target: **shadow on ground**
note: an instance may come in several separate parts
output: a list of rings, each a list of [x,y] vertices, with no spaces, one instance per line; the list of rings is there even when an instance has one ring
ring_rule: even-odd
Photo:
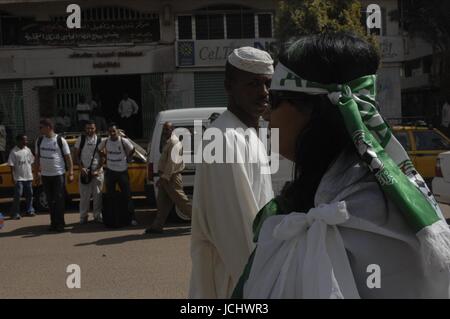
[[[119,244],[127,241],[166,237],[190,235],[190,223],[167,223],[166,230],[163,234],[156,234],[148,235],[144,233],[145,229],[152,223],[156,215],[156,211],[143,210],[137,209],[135,214],[138,226],[129,226],[121,228],[106,228],[103,224],[90,221],[85,225],[80,225],[78,222],[66,224],[65,231],[74,234],[96,233],[107,232],[117,232],[127,230],[139,230],[141,234],[134,234],[109,238],[96,241],[89,243],[78,244],[77,246],[100,245]],[[5,227],[0,234],[0,238],[7,237],[13,237],[32,238],[49,235],[59,234],[48,230],[50,224],[42,224],[40,225],[27,226],[8,231]],[[79,216],[77,212],[70,212],[65,214],[67,220],[70,214]],[[48,213],[39,213],[39,215],[46,215],[50,223]],[[34,218],[32,217],[23,217],[23,219]],[[73,220],[73,216],[69,219]]]
[[[75,247],[81,247],[95,245],[100,246],[120,244],[127,242],[141,240],[148,240],[158,238],[165,238],[170,237],[185,236],[190,235],[191,231],[190,225],[179,227],[172,227],[168,226],[165,231],[161,234],[152,234],[150,235],[143,232],[140,234],[132,234],[123,236],[113,237],[85,243],[76,244]]]

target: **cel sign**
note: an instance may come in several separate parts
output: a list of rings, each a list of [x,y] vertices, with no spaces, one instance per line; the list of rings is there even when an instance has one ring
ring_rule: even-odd
[[[274,39],[238,39],[234,40],[207,40],[185,41],[178,41],[176,46],[177,54],[177,67],[223,67],[229,54],[236,48],[246,46],[250,46],[267,51],[272,54],[275,52],[276,47],[276,43]]]

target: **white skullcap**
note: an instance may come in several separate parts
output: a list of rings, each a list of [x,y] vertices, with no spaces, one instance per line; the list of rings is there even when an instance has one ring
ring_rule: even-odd
[[[228,62],[235,67],[241,70],[252,73],[257,74],[263,74],[272,75],[274,72],[273,61],[270,55],[265,51],[261,50],[251,47],[242,47],[234,50],[228,57]]]

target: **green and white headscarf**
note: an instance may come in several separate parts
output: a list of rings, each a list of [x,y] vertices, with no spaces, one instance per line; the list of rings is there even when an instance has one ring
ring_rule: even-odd
[[[418,238],[420,243],[423,260],[427,266],[436,266],[439,271],[450,271],[450,230],[442,215],[438,205],[423,179],[418,173],[405,150],[395,137],[390,128],[378,112],[375,106],[376,86],[376,75],[364,76],[344,84],[336,84],[326,85],[305,80],[286,67],[282,63],[278,63],[272,78],[271,90],[297,92],[309,94],[327,94],[331,102],[338,107],[343,117],[346,128],[352,139],[358,153],[373,174],[385,194],[395,203]]]

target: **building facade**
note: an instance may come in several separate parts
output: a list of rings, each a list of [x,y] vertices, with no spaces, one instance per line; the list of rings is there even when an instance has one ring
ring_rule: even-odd
[[[82,96],[95,100],[100,106],[104,117],[108,120],[120,122],[117,110],[123,93],[127,93],[139,106],[139,119],[136,125],[138,136],[145,139],[150,137],[155,116],[161,109],[174,108],[225,106],[228,101],[224,89],[224,67],[227,55],[236,47],[247,45],[273,51],[276,45],[274,38],[274,19],[276,12],[276,2],[271,0],[225,0],[219,1],[197,0],[188,1],[170,0],[132,0],[128,1],[110,0],[80,0],[76,2],[81,8],[81,29],[67,29],[66,19],[70,14],[65,11],[71,1],[51,0],[0,0],[0,110],[5,116],[6,123],[13,132],[25,131],[29,136],[37,136],[40,117],[47,116],[53,117],[64,114],[70,117],[74,127],[76,116],[76,106]],[[389,12],[398,9],[398,1],[381,0],[377,2],[383,9],[383,25],[379,32],[382,51],[382,66],[379,73],[378,87],[381,111],[387,117],[400,117],[402,113],[400,86],[407,90],[414,86],[404,72],[405,63],[416,58],[417,50],[415,41],[406,43],[399,25],[388,18]],[[424,55],[428,54],[428,47],[424,46]]]
[[[415,117],[422,118],[431,123],[438,125],[440,115],[439,84],[432,80],[439,71],[439,62],[434,54],[432,45],[421,38],[411,37],[408,33],[408,26],[392,18],[394,11],[400,17],[408,11],[412,0],[380,0],[375,2],[381,7],[382,19],[382,27],[380,33],[380,45],[382,57],[382,63],[378,79],[378,92],[383,115],[388,118],[407,117]],[[368,6],[372,1],[363,0],[363,6]]]
[[[0,109],[5,115],[7,124],[16,132],[24,130],[30,137],[38,133],[38,118],[45,116],[55,117],[63,112],[75,122],[76,116],[75,108],[82,95],[99,103],[106,119],[120,122],[117,111],[123,93],[127,93],[140,106],[138,127],[139,137],[150,138],[154,117],[161,109],[212,106],[225,106],[226,97],[223,87],[225,57],[234,48],[243,45],[249,45],[267,49],[274,45],[273,34],[273,20],[275,9],[273,1],[236,1],[232,3],[200,0],[194,1],[131,1],[105,0],[76,1],[82,10],[81,29],[68,29],[66,24],[69,1],[7,1],[1,1],[0,10],[1,31],[0,48]]]

